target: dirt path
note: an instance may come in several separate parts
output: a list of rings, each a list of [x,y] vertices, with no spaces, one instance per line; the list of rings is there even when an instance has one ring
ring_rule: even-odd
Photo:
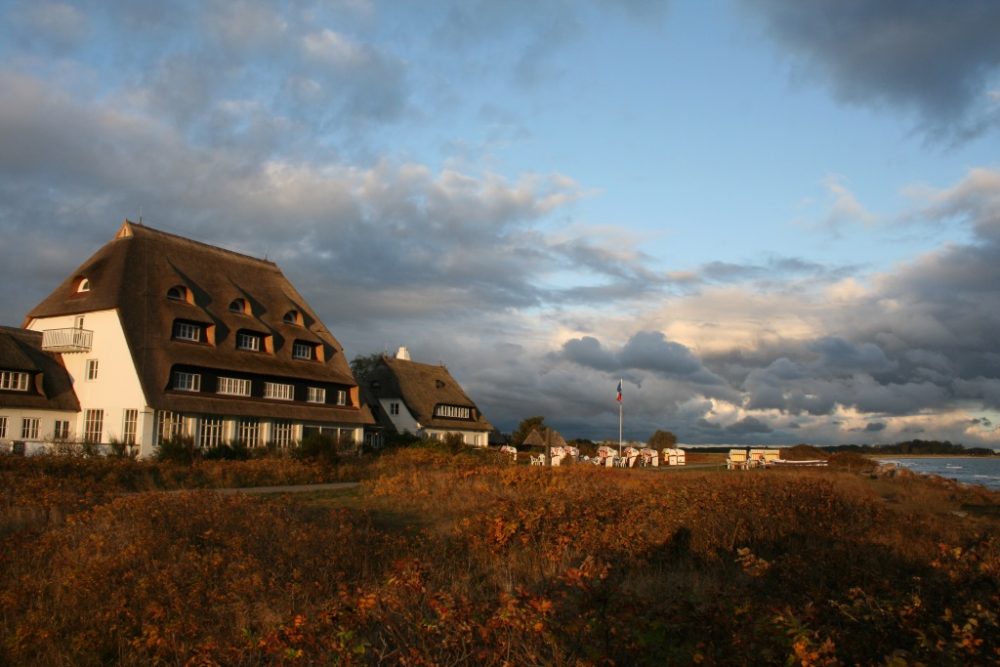
[[[268,486],[216,489],[216,492],[224,494],[235,494],[239,493],[248,494],[263,494],[296,493],[351,489],[359,486],[361,482],[338,482],[336,483],[306,484],[300,485]]]

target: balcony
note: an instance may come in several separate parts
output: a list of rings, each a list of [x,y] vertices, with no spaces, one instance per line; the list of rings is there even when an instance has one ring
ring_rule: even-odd
[[[46,351],[63,353],[84,352],[89,352],[92,345],[93,331],[75,328],[67,328],[43,330],[42,349]]]

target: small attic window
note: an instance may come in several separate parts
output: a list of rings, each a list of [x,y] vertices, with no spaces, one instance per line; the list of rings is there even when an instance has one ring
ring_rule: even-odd
[[[302,316],[300,312],[296,310],[290,310],[283,316],[283,321],[288,324],[292,324],[302,326]]]
[[[168,288],[166,295],[168,299],[188,302],[188,291],[186,287],[179,285]]]
[[[75,292],[78,293],[85,293],[91,291],[91,285],[89,279],[84,277],[80,277],[77,281]]]
[[[244,314],[248,314],[249,312],[248,304],[246,300],[242,298],[237,298],[232,301],[229,305],[229,311],[235,313]]]

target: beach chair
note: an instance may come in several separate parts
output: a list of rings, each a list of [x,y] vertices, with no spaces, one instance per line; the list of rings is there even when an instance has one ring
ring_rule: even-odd
[[[747,466],[748,468],[763,467],[765,462],[765,449],[750,449]]]
[[[780,450],[776,449],[765,449],[764,452],[764,465],[768,466],[772,465],[775,461],[780,460]]]
[[[747,450],[741,449],[731,449],[726,460],[727,465],[727,469],[746,469],[748,466]]]

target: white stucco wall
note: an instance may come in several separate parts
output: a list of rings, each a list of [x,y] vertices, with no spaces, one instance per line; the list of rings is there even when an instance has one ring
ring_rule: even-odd
[[[139,455],[144,457],[153,455],[152,434],[152,412],[148,407],[126,340],[117,309],[85,313],[82,328],[93,331],[92,347],[89,352],[68,352],[61,355],[71,377],[81,408],[70,428],[79,438],[84,436],[86,410],[104,410],[101,442],[122,438],[124,411],[130,409],[138,410],[138,418],[136,439],[140,447]],[[75,328],[80,314],[31,320],[26,328],[36,331]],[[98,374],[95,380],[87,380],[87,362],[90,358],[98,360]]]
[[[397,432],[402,433],[408,432],[414,435],[420,435],[420,426],[403,401],[399,398],[379,398],[380,407],[392,422]],[[399,408],[398,414],[391,414],[390,405],[394,403],[398,404]]]
[[[53,439],[56,420],[68,421],[70,432],[68,438],[72,441],[76,436],[75,428],[78,416],[77,412],[13,408],[0,408],[0,420],[6,416],[6,433],[0,437],[0,452],[9,452],[14,441],[21,441],[35,443],[49,442]],[[37,437],[33,439],[26,439],[22,437],[22,421],[26,418],[31,419],[35,418],[39,419]]]

